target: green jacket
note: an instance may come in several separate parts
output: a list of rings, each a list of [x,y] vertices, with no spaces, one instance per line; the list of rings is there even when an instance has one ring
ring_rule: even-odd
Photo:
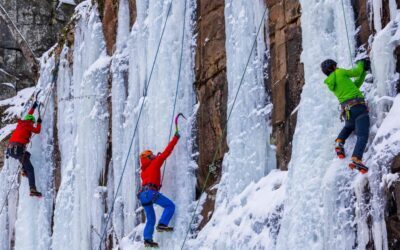
[[[364,61],[359,61],[355,67],[351,69],[347,70],[346,69],[338,68],[326,78],[324,82],[326,83],[328,87],[335,95],[338,99],[341,104],[351,99],[358,98],[364,98],[363,94],[359,89],[363,83],[365,79],[366,75],[366,71],[364,69]],[[354,78],[354,80],[351,79]]]

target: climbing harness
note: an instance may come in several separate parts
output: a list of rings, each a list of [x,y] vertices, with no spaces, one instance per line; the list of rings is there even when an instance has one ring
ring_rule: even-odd
[[[229,112],[227,117],[227,121],[224,127],[222,134],[215,152],[213,156],[212,162],[209,166],[209,169],[201,191],[200,196],[204,193],[207,183],[212,172],[216,171],[216,163],[215,165],[217,155],[221,148],[223,139],[226,133],[227,129],[228,122],[230,119],[231,115],[236,103],[240,89],[243,84],[246,72],[251,60],[251,56],[256,46],[258,37],[265,19],[267,11],[266,7],[259,25],[257,33],[255,38],[249,55],[238,87]],[[200,203],[201,199],[198,199],[192,215],[191,220],[186,231],[185,237],[182,244],[181,249],[182,250],[185,244],[193,222],[196,214],[197,209]]]
[[[175,91],[175,95],[173,109],[171,116],[171,121],[169,133],[169,137],[167,138],[171,138],[172,132],[173,122],[173,118],[175,113],[177,101],[178,92],[180,81],[181,71],[183,59],[183,52],[185,33],[186,13],[187,6],[186,0],[185,0],[184,11],[184,15],[182,29],[181,48],[180,54],[180,58],[178,74]],[[161,185],[162,185],[164,178],[167,160],[164,163],[164,165],[163,170],[161,178]],[[179,117],[179,113],[175,120],[176,128],[176,132],[177,130],[177,120]],[[183,114],[182,115],[184,118]]]
[[[107,227],[109,222],[111,218],[111,215],[114,209],[115,204],[122,181],[123,176],[128,162],[129,157],[133,144],[135,136],[136,135],[139,123],[144,106],[147,95],[147,91],[150,85],[156,61],[157,60],[161,44],[165,31],[167,22],[172,8],[172,1],[170,1],[168,9],[167,14],[162,30],[158,45],[152,65],[147,83],[145,86],[143,94],[143,99],[140,108],[138,116],[134,129],[129,148],[128,149],[128,153],[126,157],[123,169],[116,189],[115,194],[112,200],[111,207],[107,217],[102,235],[99,245],[99,250],[101,250],[102,243],[105,239],[107,231]]]
[[[145,203],[141,203],[141,204],[143,207],[148,206],[154,204],[154,203],[159,197],[159,192],[158,194],[159,188],[154,184],[150,183],[141,187],[140,191],[137,193],[137,197],[139,201],[141,193],[150,190],[152,190],[157,192],[149,202]]]
[[[367,106],[367,104],[364,98],[353,98],[355,99],[351,99],[341,104],[341,106],[342,112],[340,117],[342,122],[344,120],[342,119],[349,120],[350,118],[350,109],[355,106],[358,105],[363,105]]]

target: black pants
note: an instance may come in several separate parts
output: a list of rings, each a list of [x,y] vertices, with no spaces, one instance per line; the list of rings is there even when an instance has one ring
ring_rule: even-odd
[[[12,148],[8,148],[7,151],[7,155],[8,155],[13,158],[18,160],[21,164],[22,165],[22,169],[26,172],[29,182],[30,189],[31,188],[35,188],[36,190],[35,182],[35,178],[34,169],[30,159],[31,154],[27,151],[21,146],[13,146]]]
[[[370,123],[368,111],[367,106],[360,104],[359,105],[353,106],[350,110],[350,115],[349,120],[346,120],[345,125],[337,138],[345,141],[350,135],[354,131],[357,137],[356,144],[352,156],[357,158],[361,160],[363,156],[368,140]]]

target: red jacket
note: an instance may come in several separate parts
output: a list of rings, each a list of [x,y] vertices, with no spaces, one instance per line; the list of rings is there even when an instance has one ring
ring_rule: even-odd
[[[155,159],[151,160],[151,159],[145,157],[140,159],[141,163],[141,172],[142,186],[146,185],[147,184],[153,184],[160,188],[161,184],[160,185],[161,173],[161,168],[166,159],[169,157],[173,150],[179,139],[176,135],[175,135],[166,148],[161,154],[157,155]]]
[[[25,144],[29,143],[32,132],[37,134],[40,133],[41,129],[41,124],[37,123],[36,127],[35,127],[33,122],[29,120],[17,120],[18,123],[16,128],[12,134],[10,139],[9,142],[12,143],[12,142],[16,143]],[[34,109],[32,107],[27,114],[32,114],[34,113]]]

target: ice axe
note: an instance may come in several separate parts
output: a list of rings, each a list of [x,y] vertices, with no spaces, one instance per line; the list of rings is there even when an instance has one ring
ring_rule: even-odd
[[[181,113],[179,113],[175,118],[175,125],[176,131],[175,131],[176,133],[179,132],[178,121],[179,121],[179,117],[181,117],[186,120],[187,120],[185,116]]]
[[[39,119],[41,117],[41,113],[40,112],[41,106],[42,104],[38,102],[38,96],[42,90],[40,90],[36,93],[35,97],[35,101],[38,105],[38,113]]]

